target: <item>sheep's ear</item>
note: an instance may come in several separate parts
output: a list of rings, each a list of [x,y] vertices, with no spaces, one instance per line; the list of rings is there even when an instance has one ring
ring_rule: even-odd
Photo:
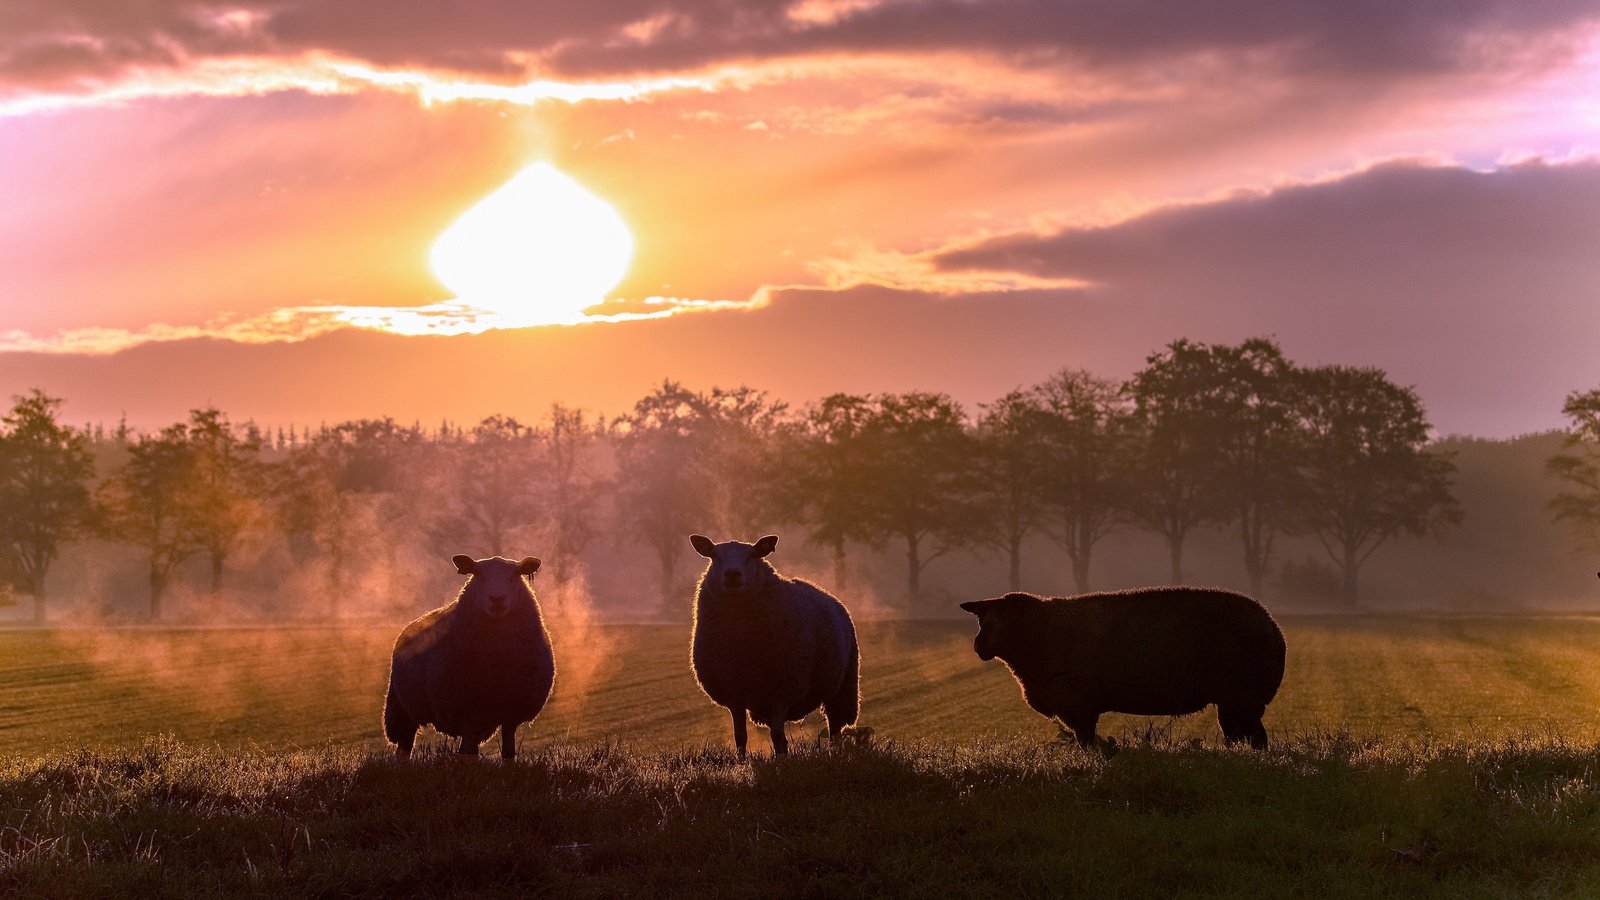
[[[455,565],[458,573],[466,575],[471,575],[476,573],[476,563],[472,557],[463,554],[459,554],[452,557],[452,561]]]
[[[696,551],[701,555],[708,558],[715,558],[715,544],[708,538],[699,534],[694,534],[690,536],[690,541]]]
[[[977,616],[981,619],[986,614],[993,612],[998,601],[994,599],[981,600],[962,602],[959,606],[963,610]]]
[[[529,556],[522,559],[519,563],[517,571],[520,576],[530,576],[538,571],[542,563],[540,559],[536,557]]]
[[[752,558],[763,558],[771,554],[776,548],[779,538],[775,535],[767,535],[762,537],[755,543],[753,551],[751,555]]]

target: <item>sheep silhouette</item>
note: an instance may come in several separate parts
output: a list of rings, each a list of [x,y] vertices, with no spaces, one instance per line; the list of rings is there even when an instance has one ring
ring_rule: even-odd
[[[403,759],[410,755],[417,730],[425,724],[460,740],[458,753],[477,756],[479,744],[499,729],[502,759],[514,758],[516,728],[535,719],[549,698],[555,672],[553,656],[541,612],[528,580],[540,567],[540,560],[531,556],[518,561],[498,557],[476,560],[462,554],[452,558],[458,572],[470,576],[455,600],[414,620],[404,628],[395,643],[383,719],[385,733]]]
[[[694,673],[703,691],[714,702],[730,710],[737,753],[745,755],[747,742],[747,718],[769,728],[775,754],[787,754],[786,722],[801,719],[821,706],[825,709],[829,739],[838,739],[845,728],[855,723],[859,708],[859,649],[852,619],[840,600],[812,583],[779,575],[766,559],[777,546],[777,535],[764,536],[754,544],[733,541],[717,544],[701,534],[689,538],[696,551],[710,560],[696,591],[691,655]]]

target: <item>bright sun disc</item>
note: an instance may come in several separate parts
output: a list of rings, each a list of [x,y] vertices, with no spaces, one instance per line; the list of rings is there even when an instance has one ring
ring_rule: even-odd
[[[624,221],[611,206],[553,167],[542,162],[526,168],[499,189],[468,210],[439,237],[431,249],[430,264],[435,276],[464,303],[500,316],[509,325],[569,324],[584,319],[583,309],[601,302],[626,273],[633,249],[632,237]]]

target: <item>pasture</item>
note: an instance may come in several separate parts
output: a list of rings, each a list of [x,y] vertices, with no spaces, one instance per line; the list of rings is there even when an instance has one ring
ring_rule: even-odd
[[[135,747],[156,734],[209,746],[286,749],[330,746],[383,747],[378,720],[395,626],[352,628],[277,628],[0,631],[0,739],[9,755],[82,747]],[[1283,617],[1289,650],[1285,681],[1265,720],[1273,736],[1335,731],[1362,737],[1424,736],[1481,739],[1553,733],[1580,743],[1600,740],[1600,618],[1574,617]],[[688,666],[688,627],[671,625],[597,624],[551,620],[558,670],[553,699],[536,723],[521,730],[520,746],[609,741],[651,750],[732,745],[726,715],[699,692]],[[1024,706],[1014,681],[999,662],[981,663],[970,650],[976,620],[862,623],[862,722],[882,738],[952,742],[1005,737],[1048,740],[1057,729]],[[1100,733],[1124,739],[1152,734],[1219,740],[1210,712],[1178,720],[1106,716]],[[797,730],[808,738],[820,728],[820,714]],[[764,731],[756,731],[751,747],[766,752]]]
[[[1600,883],[1600,620],[1586,618],[1285,617],[1289,671],[1266,720],[1275,746],[1265,754],[1223,748],[1209,713],[1174,721],[1107,717],[1101,729],[1122,747],[1107,759],[1058,740],[1056,727],[1027,710],[1004,667],[971,655],[972,621],[863,623],[863,717],[873,736],[827,753],[809,749],[818,721],[795,730],[800,754],[773,762],[763,732],[752,731],[752,760],[733,758],[726,715],[699,695],[688,669],[686,627],[551,622],[560,667],[551,706],[522,736],[515,765],[426,753],[408,765],[388,760],[377,726],[392,628],[50,630],[0,632],[0,891],[41,896],[271,895],[830,896],[1593,896]]]

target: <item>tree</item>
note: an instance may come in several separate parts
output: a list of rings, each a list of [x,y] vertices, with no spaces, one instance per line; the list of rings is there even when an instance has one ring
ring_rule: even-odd
[[[196,515],[201,544],[210,562],[212,595],[220,593],[227,559],[237,550],[247,529],[262,519],[267,470],[260,458],[263,442],[259,433],[252,427],[237,430],[222,411],[209,407],[191,411],[186,437],[191,446],[193,471],[187,488],[190,493],[190,507]]]
[[[706,439],[700,427],[701,397],[669,379],[635,404],[633,411],[614,422],[620,481],[618,488],[619,510],[626,509],[626,517],[656,554],[663,604],[672,607],[670,599],[680,591],[676,576],[688,535],[704,528],[711,515],[711,503],[706,491]]]
[[[588,421],[583,410],[570,408],[558,403],[552,406],[548,425],[536,432],[536,441],[542,446],[540,486],[543,492],[543,505],[552,527],[552,577],[556,585],[565,584],[573,574],[572,562],[580,556],[596,532],[596,510],[607,484],[595,474],[596,455],[603,426]]]
[[[1342,574],[1344,601],[1351,606],[1357,602],[1359,568],[1379,547],[1398,535],[1435,533],[1462,520],[1462,512],[1451,491],[1454,466],[1447,455],[1427,450],[1430,428],[1422,404],[1413,390],[1393,384],[1381,369],[1344,366],[1324,366],[1300,371],[1297,404],[1305,441],[1301,514],[1305,529],[1316,537]]]
[[[1017,389],[986,405],[977,425],[976,461],[981,481],[979,502],[990,511],[994,528],[986,530],[984,542],[995,545],[1007,555],[1009,589],[1015,591],[1021,590],[1022,545],[1030,535],[1044,530],[1051,506],[1045,484],[1050,474],[1047,416],[1037,393]]]
[[[1080,593],[1090,590],[1090,566],[1093,549],[1099,541],[1125,522],[1129,503],[1130,464],[1135,448],[1130,402],[1117,384],[1082,370],[1065,369],[1030,390],[1043,414],[1045,465],[1041,483],[1043,494],[1054,506],[1058,531],[1051,529],[1052,536],[1063,546],[1072,564],[1075,586]]]
[[[1253,596],[1261,597],[1276,538],[1292,529],[1300,485],[1299,457],[1303,449],[1297,411],[1295,368],[1271,339],[1253,338],[1236,346],[1212,345],[1201,348],[1209,357],[1214,377],[1205,398],[1216,426],[1217,484],[1224,508],[1238,529]]]
[[[419,428],[399,426],[392,418],[349,421],[305,436],[286,461],[277,468],[273,493],[279,498],[277,514],[289,536],[291,547],[301,561],[320,554],[327,566],[327,617],[338,618],[350,583],[351,569],[361,557],[370,555],[383,572],[394,572],[401,529],[408,526],[424,527],[418,483],[427,449]]]
[[[148,553],[149,615],[153,620],[161,617],[162,603],[173,569],[205,547],[201,518],[195,506],[193,492],[189,489],[195,467],[195,454],[184,423],[176,423],[153,435],[141,435],[129,446],[129,460],[102,486],[100,501],[104,514],[104,524],[110,536],[138,545]]]
[[[784,425],[786,406],[767,397],[766,393],[742,386],[703,393],[688,390],[676,382],[666,381],[636,404],[633,411],[614,422],[620,479],[617,491],[619,507],[656,553],[664,601],[674,610],[685,603],[688,595],[677,582],[679,564],[685,557],[688,534],[718,529],[743,534],[760,527],[777,507],[774,485],[780,474],[774,460],[776,436]]]
[[[31,594],[35,598],[34,619],[43,622],[46,615],[46,576],[63,543],[82,533],[90,525],[92,508],[89,486],[95,471],[85,434],[60,424],[55,416],[62,401],[38,390],[14,397],[13,409],[0,420],[0,563],[0,578]]]
[[[1133,514],[1166,540],[1169,550],[1172,583],[1183,583],[1183,549],[1186,538],[1197,527],[1223,519],[1226,501],[1219,484],[1220,437],[1215,404],[1216,371],[1210,349],[1183,338],[1147,358],[1147,366],[1134,375],[1125,387],[1134,402],[1134,422],[1138,435],[1134,482],[1138,489],[1130,495],[1129,507]]]
[[[808,523],[807,543],[828,548],[834,564],[834,590],[844,590],[847,584],[846,545],[849,540],[867,538],[863,505],[868,481],[864,442],[864,431],[873,409],[873,401],[866,396],[837,393],[824,398],[805,411],[782,452],[788,477],[779,482],[780,520]]]
[[[864,529],[879,546],[890,537],[904,542],[908,600],[914,607],[923,601],[921,574],[931,561],[979,536],[984,525],[975,498],[977,474],[972,464],[974,438],[966,432],[966,416],[960,405],[946,394],[916,392],[877,395],[862,430],[863,474],[861,511]]]
[[[781,505],[778,496],[784,474],[777,458],[783,439],[794,427],[786,403],[770,398],[767,392],[742,385],[729,389],[715,387],[701,396],[696,410],[699,430],[704,434],[706,454],[701,459],[708,469],[705,483],[710,493],[713,521],[742,538],[753,539],[757,530],[773,523]]]
[[[1562,411],[1572,424],[1563,443],[1563,450],[1546,462],[1546,473],[1565,483],[1567,488],[1554,496],[1548,503],[1557,521],[1567,521],[1577,533],[1582,544],[1590,551],[1600,551],[1600,389],[1574,393],[1567,397]]]
[[[442,497],[451,510],[438,524],[437,531],[449,540],[466,545],[453,548],[455,552],[471,551],[471,555],[505,555],[508,530],[531,521],[539,514],[538,481],[544,466],[539,442],[533,430],[512,418],[494,414],[482,420],[462,440],[456,441]]]

